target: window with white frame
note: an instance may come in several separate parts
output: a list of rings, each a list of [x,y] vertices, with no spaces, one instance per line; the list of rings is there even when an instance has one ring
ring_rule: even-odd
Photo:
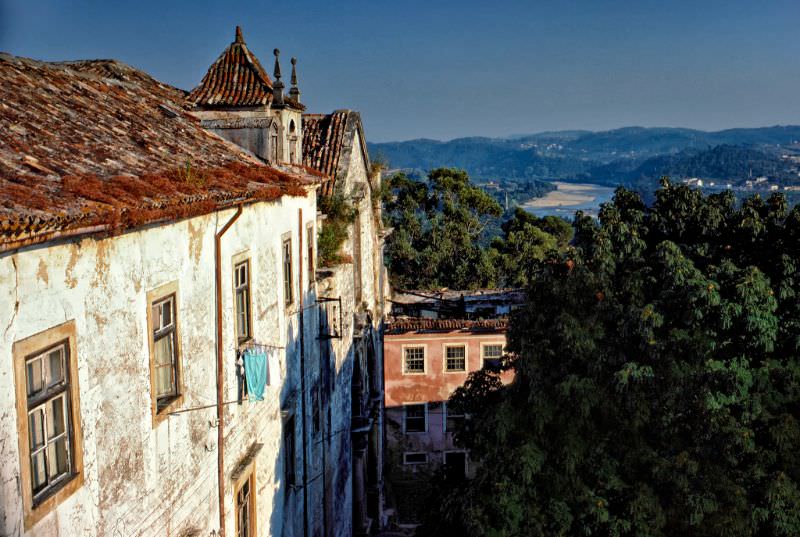
[[[403,452],[403,465],[409,465],[424,464],[428,463],[428,454],[423,452]]]
[[[481,348],[483,367],[497,368],[501,365],[501,361],[503,354],[503,345],[499,343],[495,344],[484,344]]]
[[[460,427],[463,422],[465,417],[463,413],[453,412],[447,403],[443,403],[444,417],[444,428],[445,432],[454,432]]]
[[[252,338],[251,319],[251,304],[250,281],[250,264],[248,259],[239,263],[234,266],[235,306],[237,339],[240,344]]]
[[[445,348],[445,371],[450,372],[462,372],[466,371],[466,345],[447,345]]]
[[[408,347],[404,348],[404,373],[425,373],[425,347],[421,346],[415,346],[413,347]]]
[[[175,296],[171,295],[152,303],[152,328],[154,380],[157,410],[160,411],[179,395],[178,386],[178,380],[179,370],[178,365]]]
[[[292,253],[291,238],[287,238],[283,240],[282,247],[282,259],[284,283],[284,297],[286,305],[291,305],[293,302],[293,284],[292,261]]]
[[[68,346],[65,342],[51,349],[28,358],[25,364],[31,483],[34,502],[58,486],[72,475],[72,429],[70,415],[70,379],[67,371],[68,363]]]
[[[407,433],[411,433],[426,432],[427,428],[427,412],[426,404],[404,404],[404,431]]]

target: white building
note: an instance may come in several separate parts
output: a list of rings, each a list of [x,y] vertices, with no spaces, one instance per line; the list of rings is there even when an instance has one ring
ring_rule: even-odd
[[[185,94],[117,61],[93,61],[53,64],[0,55],[0,132],[0,187],[0,413],[0,535],[346,535],[353,529],[353,472],[350,409],[354,357],[360,357],[362,311],[375,310],[369,324],[377,328],[382,302],[374,285],[367,293],[370,306],[354,313],[353,288],[316,279],[317,189],[330,178],[302,166],[302,109],[296,84],[284,98],[279,77],[272,81],[246,46],[238,28],[236,38],[185,102]],[[335,298],[343,321],[333,354],[338,402],[324,409],[317,390],[325,368],[321,358],[330,302],[318,303],[318,297]],[[266,352],[268,380],[261,401],[243,391],[237,360],[244,347]],[[350,490],[341,498],[324,498],[320,447],[333,438],[348,438],[337,447],[328,486]],[[361,259],[381,259],[372,240],[361,241]],[[382,273],[371,263],[358,272]],[[230,79],[213,79],[219,72],[235,73]],[[327,410],[329,427],[324,430],[320,415]]]

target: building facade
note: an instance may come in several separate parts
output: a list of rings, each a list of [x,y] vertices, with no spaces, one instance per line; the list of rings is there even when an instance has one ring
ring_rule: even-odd
[[[189,96],[114,60],[52,64],[0,55],[0,129],[10,135],[0,138],[0,324],[0,503],[0,535],[189,535],[284,536],[349,535],[354,525],[353,503],[363,499],[353,493],[357,470],[351,404],[355,361],[368,354],[368,343],[382,349],[378,324],[382,294],[364,290],[360,301],[370,305],[357,312],[351,286],[331,290],[327,273],[317,274],[318,192],[331,178],[303,164],[302,107],[293,60],[292,87],[284,96],[277,49],[273,82],[250,51],[237,27],[236,37]],[[325,355],[330,298],[346,305],[333,351]],[[336,385],[335,404],[322,405],[319,386],[323,378]],[[335,462],[323,462],[324,445],[343,437]],[[374,260],[377,239],[361,250]],[[381,353],[373,353],[373,365],[380,368]]]
[[[498,366],[504,355],[509,312],[524,296],[518,291],[490,290],[473,292],[447,292],[439,293],[417,292],[397,293],[392,298],[392,315],[384,331],[386,440],[387,480],[398,523],[418,523],[425,509],[426,488],[434,472],[443,471],[450,479],[461,479],[471,475],[476,463],[470,460],[469,453],[455,443],[454,433],[465,417],[448,409],[447,402],[452,393],[466,381],[470,373],[488,366]],[[506,382],[512,381],[512,372],[504,372],[501,378]]]

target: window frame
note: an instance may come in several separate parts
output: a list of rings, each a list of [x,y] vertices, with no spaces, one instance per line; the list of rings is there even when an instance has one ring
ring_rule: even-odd
[[[281,236],[281,271],[283,282],[284,305],[288,308],[294,304],[294,296],[295,292],[294,285],[294,274],[293,253],[291,232]],[[288,266],[288,275],[287,272],[287,264]]]
[[[490,360],[496,360],[501,361],[504,354],[505,342],[501,341],[493,341],[491,342],[481,342],[480,347],[480,351],[481,367],[485,369],[485,360],[488,360],[485,357],[485,348],[493,346],[500,346],[500,357],[496,359],[491,357]]]
[[[150,380],[151,410],[152,425],[153,429],[171,414],[170,413],[182,405],[185,391],[183,381],[184,381],[181,346],[181,334],[179,316],[179,295],[177,282],[171,282],[147,292],[147,328],[149,352]],[[159,410],[158,405],[158,397],[156,391],[156,377],[155,348],[153,306],[171,297],[173,304],[174,345],[173,350],[175,357],[174,367],[176,395]]]
[[[446,343],[442,345],[442,362],[443,372],[446,374],[464,374],[469,371],[468,350],[468,345],[465,343]],[[447,353],[450,348],[464,348],[464,368],[460,370],[454,370],[448,369],[447,359],[448,361]]]
[[[403,434],[424,434],[428,433],[428,406],[427,402],[403,402],[403,420],[402,422]],[[407,425],[408,413],[407,411],[409,406],[423,406],[423,424],[424,422],[423,430],[419,431],[409,431]]]
[[[253,339],[252,300],[252,264],[250,258],[246,252],[232,257],[232,274],[234,317],[234,332],[236,336],[237,345],[241,345]],[[239,325],[238,296],[241,289],[246,293],[246,326],[247,334],[243,337],[239,332]],[[238,271],[244,266],[246,273],[246,283],[237,285]]]
[[[442,402],[443,416],[443,433],[453,433],[456,431],[452,429],[448,429],[447,425],[448,417],[451,416],[448,410],[448,405],[447,401]],[[460,418],[462,421],[466,419],[466,414],[453,414],[452,417],[455,418]]]
[[[427,344],[405,344],[401,346],[402,357],[401,366],[403,375],[423,375],[427,374],[428,368],[428,359]],[[423,351],[423,371],[407,371],[406,352],[409,349],[415,349],[420,347]]]
[[[307,267],[308,275],[308,281],[310,287],[316,282],[316,260],[315,256],[316,250],[316,237],[314,231],[314,226],[313,222],[306,226],[307,251],[308,261]]]
[[[12,350],[17,417],[18,441],[23,508],[23,525],[26,532],[82,486],[84,481],[83,462],[83,440],[80,416],[80,396],[77,360],[77,340],[75,320],[70,321],[43,331],[13,343]],[[65,349],[64,364],[64,377],[67,385],[55,397],[65,394],[65,401],[68,406],[65,418],[65,425],[69,423],[70,475],[63,477],[55,484],[41,492],[39,498],[34,498],[31,471],[31,458],[27,387],[27,361],[63,345]],[[36,403],[37,407],[52,399],[47,397]]]
[[[296,433],[296,426],[295,417],[292,413],[283,421],[282,425],[284,457],[283,464],[283,478],[287,487],[291,489],[297,485],[297,466],[296,462],[297,456]],[[287,443],[291,446],[291,454],[288,448]],[[288,472],[291,468],[291,474]]]
[[[249,525],[247,534],[243,537],[254,537],[258,535],[257,528],[257,508],[255,460],[253,460],[244,470],[234,484],[232,488],[235,525],[235,529],[234,536],[239,537],[240,533],[239,518],[239,493],[245,484],[249,485],[248,508]]]
[[[430,462],[429,454],[427,452],[417,451],[410,451],[408,452],[403,452],[402,457],[402,464],[405,466],[410,466],[425,465]],[[425,455],[425,462],[408,462],[406,458],[410,455]]]

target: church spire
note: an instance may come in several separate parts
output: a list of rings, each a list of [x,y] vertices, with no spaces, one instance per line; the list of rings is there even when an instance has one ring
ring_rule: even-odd
[[[289,96],[294,100],[299,103],[300,101],[300,91],[298,87],[296,69],[297,60],[294,56],[291,59],[292,68],[291,81],[291,88],[289,92]]]
[[[281,79],[281,73],[279,61],[279,56],[280,52],[277,48],[273,51],[275,58],[274,75],[275,81],[273,85],[273,101],[275,105],[284,105],[284,95],[283,93],[284,85]]]

